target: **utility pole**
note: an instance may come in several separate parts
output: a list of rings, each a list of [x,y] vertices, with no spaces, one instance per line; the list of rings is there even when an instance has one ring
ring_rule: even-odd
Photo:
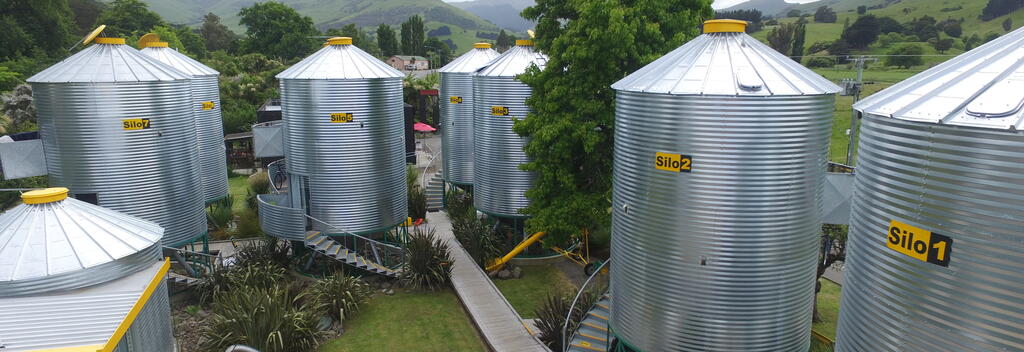
[[[843,95],[854,95],[853,103],[858,102],[862,91],[863,81],[863,70],[866,63],[878,60],[873,57],[867,57],[862,56],[851,59],[854,63],[857,70],[857,75],[855,80],[844,79],[842,82],[844,90]],[[848,133],[849,141],[845,165],[852,166],[853,158],[853,151],[856,144],[856,139],[859,122],[858,113],[854,110],[851,111],[850,127]]]

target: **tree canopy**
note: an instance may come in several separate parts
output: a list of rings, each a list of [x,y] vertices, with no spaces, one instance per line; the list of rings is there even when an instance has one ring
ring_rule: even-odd
[[[879,33],[879,23],[877,19],[874,15],[864,15],[859,18],[843,31],[841,38],[848,42],[853,47],[859,49],[866,49],[869,45],[877,40]]]
[[[515,124],[515,131],[530,139],[524,150],[533,161],[521,167],[537,174],[534,186],[526,193],[532,204],[522,212],[531,216],[526,224],[530,231],[546,231],[545,244],[563,244],[567,238],[583,229],[607,228],[610,220],[610,207],[615,100],[615,94],[610,85],[698,35],[699,23],[712,17],[711,0],[638,0],[627,2],[611,0],[578,1],[564,0],[541,0],[521,13],[524,18],[537,21],[535,44],[537,49],[550,55],[544,71],[533,68],[519,78],[534,90],[527,102],[533,112]]]
[[[402,54],[411,55],[426,55],[424,48],[425,37],[424,24],[422,19],[418,14],[411,17],[401,25],[401,50]]]
[[[319,47],[319,40],[313,37],[320,36],[319,32],[314,26],[311,17],[301,15],[293,9],[281,3],[272,1],[268,2],[257,3],[249,7],[241,9],[239,13],[241,24],[247,27],[246,38],[242,40],[241,45],[242,50],[247,53],[261,53],[273,57],[288,59],[303,57]]]
[[[399,43],[394,30],[388,25],[383,23],[378,26],[376,34],[377,36],[377,42],[383,57],[389,57],[398,54]]]
[[[498,35],[495,45],[497,51],[502,52],[506,51],[514,45],[516,39],[514,36],[507,34],[505,30],[501,30]]]
[[[213,13],[209,13],[204,16],[204,20],[200,28],[200,33],[205,41],[207,51],[228,50],[233,49],[236,44],[237,39],[237,35],[228,29],[228,27],[220,22],[220,17]]]
[[[353,23],[350,23],[339,29],[329,29],[326,34],[329,36],[342,36],[352,38],[354,45],[374,56],[381,56],[381,50],[369,34],[357,26]]]
[[[10,59],[22,56],[32,55],[37,50],[50,55],[63,51],[73,40],[72,33],[74,21],[74,17],[66,1],[54,0],[35,0],[33,1],[6,1],[0,2],[0,24],[4,28],[0,33],[0,59]]]
[[[122,37],[137,36],[149,32],[156,26],[165,26],[166,24],[158,14],[148,9],[148,5],[140,0],[114,0],[100,15],[98,22],[107,26],[104,32],[108,35]]]
[[[838,17],[834,10],[829,7],[825,6],[820,6],[816,11],[814,15],[814,22],[823,23],[835,23]]]
[[[888,54],[893,56],[887,56],[884,63],[888,66],[896,66],[902,68],[910,68],[910,67],[923,64],[923,59],[920,55],[924,55],[924,50],[919,44],[904,44],[890,51]]]

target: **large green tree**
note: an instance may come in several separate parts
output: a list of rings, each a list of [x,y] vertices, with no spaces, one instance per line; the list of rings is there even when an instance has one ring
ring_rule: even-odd
[[[0,1],[0,24],[3,28],[0,32],[0,59],[10,59],[22,56],[36,56],[36,51],[46,54],[56,55],[64,50],[73,40],[71,34],[75,27],[74,17],[66,0],[48,0],[14,1]]]
[[[261,53],[271,57],[286,59],[296,58],[305,56],[319,47],[319,32],[314,26],[312,19],[307,16],[303,16],[293,9],[279,2],[270,1],[255,4],[250,7],[244,8],[239,12],[240,24],[247,27],[246,36],[241,43],[242,51],[248,53]]]
[[[156,13],[148,9],[148,5],[140,0],[114,0],[101,14],[98,20],[98,24],[105,24],[107,27],[104,33],[111,36],[124,37],[140,35],[151,31],[154,27],[159,26],[166,25],[162,18]]]
[[[562,244],[571,235],[583,229],[606,228],[610,221],[610,207],[615,94],[610,85],[698,35],[701,21],[712,18],[711,0],[598,0],[588,1],[566,0],[538,0],[536,5],[523,10],[522,17],[537,21],[535,47],[550,56],[545,70],[531,69],[519,78],[534,90],[527,102],[533,112],[516,124],[515,131],[531,139],[524,150],[534,160],[521,167],[538,174],[534,185],[527,193],[532,203],[523,213],[530,215],[527,225],[531,231],[547,231],[546,244]]]
[[[793,37],[792,49],[790,54],[797,63],[801,61],[804,54],[804,47],[806,39],[806,25],[807,21],[803,18],[799,18],[796,23],[796,28]]]
[[[497,51],[502,52],[507,50],[514,45],[516,39],[514,36],[507,34],[505,30],[502,29],[499,33],[495,45]]]
[[[414,15],[401,25],[401,53],[407,55],[425,55],[424,45],[425,37],[424,24],[422,18],[418,15]]]
[[[382,56],[387,57],[398,54],[399,48],[399,43],[394,30],[388,25],[383,23],[378,26],[376,36],[377,34],[377,41],[381,51]]]
[[[237,40],[237,35],[226,26],[220,22],[220,17],[213,13],[209,13],[204,16],[204,20],[200,28],[200,34],[204,40],[207,51],[228,50],[233,49]]]
[[[451,60],[452,52],[451,47],[447,44],[434,37],[430,37],[425,41],[424,46],[428,57],[431,63],[431,68],[439,68],[444,66]]]
[[[860,17],[842,32],[841,38],[848,42],[853,48],[860,49],[866,49],[872,43],[876,41],[879,35],[880,29],[879,23],[877,19],[874,15],[866,15]]]

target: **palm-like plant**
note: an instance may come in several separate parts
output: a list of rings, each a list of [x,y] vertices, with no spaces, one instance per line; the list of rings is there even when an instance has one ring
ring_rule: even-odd
[[[319,321],[321,305],[314,300],[305,299],[302,294],[296,294],[285,287],[275,286],[270,288],[242,287],[235,291],[219,293],[215,296],[212,314],[209,318],[209,323],[203,331],[205,337],[204,350],[222,350],[226,345],[241,344],[251,346],[265,352],[311,351],[315,348],[320,335],[317,325]]]
[[[446,244],[437,237],[433,229],[427,230],[417,227],[412,232],[406,248],[406,259],[403,265],[400,281],[403,285],[417,289],[433,290],[444,287],[450,283],[452,264],[453,260]]]
[[[374,290],[366,283],[352,276],[348,276],[341,272],[337,272],[316,282],[310,289],[310,298],[316,301],[327,308],[330,315],[336,320],[340,321],[354,313],[358,312],[361,306],[369,299]]]

